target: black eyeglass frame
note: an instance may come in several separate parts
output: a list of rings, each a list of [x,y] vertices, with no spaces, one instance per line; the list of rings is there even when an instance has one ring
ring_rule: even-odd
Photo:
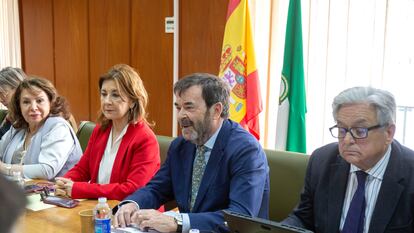
[[[338,138],[340,139],[345,138],[347,133],[349,132],[351,136],[355,139],[363,139],[368,137],[368,132],[371,130],[384,127],[385,126],[387,126],[383,124],[379,124],[369,127],[353,127],[347,128],[343,127],[339,127],[336,125],[333,126],[329,128],[329,130],[331,134],[334,138]],[[352,131],[356,132],[354,131],[357,130],[363,130],[365,136],[363,137],[355,136],[353,132]],[[345,130],[345,132],[344,136],[339,136],[339,129]],[[335,136],[333,132],[331,131],[336,128],[338,129],[338,136]]]

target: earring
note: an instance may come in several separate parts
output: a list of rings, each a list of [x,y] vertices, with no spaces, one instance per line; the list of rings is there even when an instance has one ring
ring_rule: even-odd
[[[134,106],[133,106],[129,108],[128,113],[129,116],[128,117],[130,122],[133,118],[134,112],[133,110]]]

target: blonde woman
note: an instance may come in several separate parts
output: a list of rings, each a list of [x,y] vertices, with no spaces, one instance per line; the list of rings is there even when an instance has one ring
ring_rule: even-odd
[[[136,190],[144,186],[154,175],[158,170],[160,166],[159,146],[155,136],[146,119],[147,115],[146,108],[148,101],[148,96],[141,79],[135,70],[127,65],[121,64],[113,67],[99,79],[99,83],[101,107],[97,125],[93,131],[84,154],[78,164],[63,177],[57,179],[57,187],[56,194],[78,198],[92,198],[105,197],[112,199],[121,200]]]

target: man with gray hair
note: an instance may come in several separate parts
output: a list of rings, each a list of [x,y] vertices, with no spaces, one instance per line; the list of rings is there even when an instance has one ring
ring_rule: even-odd
[[[314,151],[309,162],[306,175],[304,188],[301,194],[300,202],[291,214],[283,222],[287,224],[302,227],[320,233],[330,233],[334,232],[353,233],[414,232],[414,152],[393,139],[395,132],[396,105],[393,95],[386,91],[369,87],[354,87],[341,92],[333,101],[333,116],[336,124],[329,129],[333,137],[338,138],[338,142],[326,145]]]
[[[0,101],[7,109],[9,106],[9,104],[16,89],[19,85],[26,77],[24,71],[19,68],[7,67],[0,70]],[[12,124],[9,119],[8,115],[4,117],[2,122],[0,122],[0,140],[4,134],[9,130]]]

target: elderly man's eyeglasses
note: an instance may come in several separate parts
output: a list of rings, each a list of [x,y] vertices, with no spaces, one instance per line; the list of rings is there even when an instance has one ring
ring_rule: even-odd
[[[360,139],[367,138],[368,136],[368,132],[371,130],[383,127],[384,125],[379,124],[374,126],[368,127],[351,127],[349,128],[339,127],[336,125],[330,128],[329,129],[331,133],[331,135],[335,138],[345,138],[347,133],[349,132],[354,139]]]

